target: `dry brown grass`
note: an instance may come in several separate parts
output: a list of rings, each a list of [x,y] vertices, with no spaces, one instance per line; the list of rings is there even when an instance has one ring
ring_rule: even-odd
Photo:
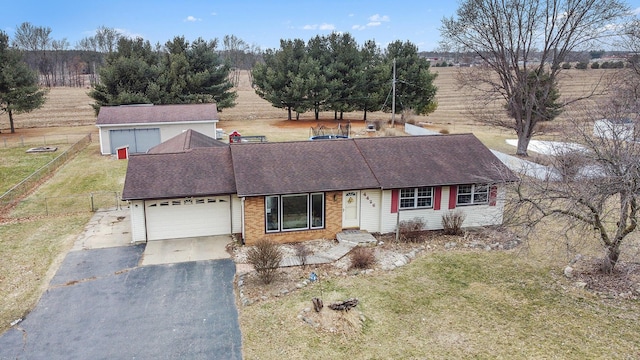
[[[563,264],[571,256],[563,251],[563,244],[549,240],[557,247],[549,248],[542,242],[528,248],[530,253],[541,254],[523,259],[507,254],[443,254],[425,258],[397,272],[373,276],[332,279],[322,282],[325,303],[357,296],[362,301],[357,310],[364,314],[363,320],[348,321],[351,331],[319,332],[296,317],[318,293],[318,287],[309,287],[284,298],[267,301],[239,310],[246,357],[267,359],[298,358],[459,358],[463,357],[502,358],[577,358],[606,356],[632,358],[640,353],[637,343],[638,321],[637,304],[629,303],[611,307],[584,293],[560,290],[571,285],[559,280],[549,267]],[[57,260],[62,258],[88,219],[88,215],[75,215],[0,226],[0,254],[2,258],[0,274],[2,312],[0,331],[6,328],[7,322],[24,315],[37,301]],[[286,111],[272,107],[255,95],[246,82],[238,90],[238,106],[220,113],[220,127],[228,131],[237,130],[246,135],[266,135],[270,141],[303,140],[308,139],[310,127],[318,124],[310,114],[304,114],[301,121],[286,121]],[[53,88],[45,108],[16,116],[17,136],[40,136],[47,133],[84,133],[95,130],[95,118],[85,89]],[[514,153],[503,141],[514,137],[513,133],[478,124],[466,115],[465,98],[453,81],[454,68],[438,69],[438,110],[429,116],[416,117],[416,121],[429,123],[430,128],[455,133],[472,132],[491,148]],[[561,85],[576,93],[594,82],[593,71],[569,71],[573,76]],[[361,113],[346,114],[357,132],[364,128]],[[329,128],[337,125],[332,113],[322,113],[322,120]],[[7,136],[8,120],[4,114],[0,120],[1,136]],[[388,113],[372,113],[368,119],[391,119]],[[84,163],[81,172],[90,172]]]

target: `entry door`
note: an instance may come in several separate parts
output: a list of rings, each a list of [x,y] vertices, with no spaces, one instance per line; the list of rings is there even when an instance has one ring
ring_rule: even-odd
[[[360,226],[359,210],[360,206],[360,191],[347,191],[343,193],[343,200],[342,204],[343,216],[342,222],[343,220],[342,228],[359,228]]]

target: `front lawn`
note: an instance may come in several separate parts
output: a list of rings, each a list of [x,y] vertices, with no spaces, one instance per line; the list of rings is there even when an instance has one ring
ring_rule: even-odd
[[[640,307],[637,300],[606,301],[574,287],[555,269],[533,264],[525,257],[508,252],[443,251],[427,252],[409,265],[392,271],[377,270],[371,273],[352,276],[337,276],[329,271],[321,275],[321,281],[279,297],[268,296],[263,300],[240,308],[244,353],[247,359],[421,359],[494,358],[517,359],[544,358],[580,359],[589,358],[636,358],[640,353],[637,335],[640,331]],[[352,312],[337,316],[326,304],[357,297],[361,303]],[[326,306],[319,315],[313,312],[312,297],[322,297]]]

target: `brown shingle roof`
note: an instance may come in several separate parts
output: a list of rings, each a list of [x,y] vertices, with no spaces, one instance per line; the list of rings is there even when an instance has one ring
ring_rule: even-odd
[[[204,104],[185,104],[163,105],[133,105],[111,106],[101,106],[96,123],[97,126],[106,125],[137,124],[183,122],[217,122],[219,119],[215,102]]]
[[[233,165],[236,178],[236,185],[239,196],[278,194],[353,189],[374,188],[378,187],[377,181],[352,140],[327,140],[325,141],[316,141],[273,143],[235,144],[231,146]]]
[[[187,152],[162,154],[143,154],[130,156],[127,171],[122,197],[124,200],[165,198],[193,196],[232,194],[236,193],[234,176],[231,164],[231,150],[227,147],[198,148]]]
[[[225,143],[217,140],[194,130],[189,129],[153,147],[146,152],[150,154],[159,153],[168,153],[183,152],[191,149],[207,147],[224,147],[229,146]]]
[[[394,188],[516,181],[516,177],[472,134],[394,137],[275,143],[253,143],[228,145],[221,147],[198,148],[178,153],[132,155],[129,162],[123,195],[124,200],[226,194],[236,193],[240,196],[251,196],[375,188],[389,189]]]
[[[515,176],[497,159],[493,153],[472,134],[457,134],[453,135],[391,137],[377,138],[363,138],[354,140],[383,189],[424,186],[430,186],[510,181],[516,181]]]

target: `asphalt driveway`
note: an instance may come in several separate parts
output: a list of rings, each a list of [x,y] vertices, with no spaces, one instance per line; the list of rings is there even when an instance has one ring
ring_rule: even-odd
[[[138,266],[145,247],[141,245],[75,251],[69,252],[49,287],[34,310],[23,321],[0,336],[0,359],[241,359],[241,339],[233,291],[235,265],[231,259],[196,261],[162,265]]]

